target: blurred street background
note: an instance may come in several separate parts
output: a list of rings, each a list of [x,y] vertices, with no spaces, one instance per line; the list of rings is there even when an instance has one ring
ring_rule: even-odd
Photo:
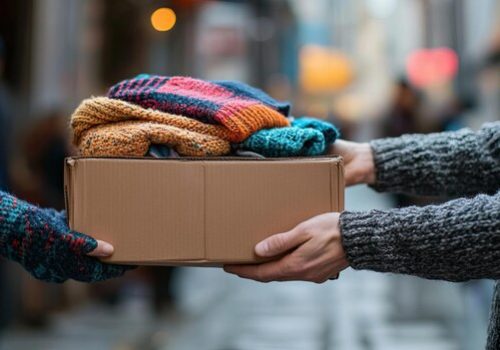
[[[0,188],[39,205],[64,209],[62,159],[75,153],[69,138],[68,118],[83,98],[104,94],[110,85],[141,73],[194,76],[199,78],[240,80],[262,88],[275,98],[293,101],[293,115],[308,115],[328,120],[339,126],[345,139],[360,141],[415,132],[426,133],[470,127],[476,129],[485,121],[500,120],[500,0],[243,0],[223,1],[183,0],[0,0]],[[71,282],[60,286],[37,282],[15,264],[0,260],[0,350],[65,349],[265,350],[269,349],[340,350],[475,350],[484,348],[492,282],[446,283],[403,276],[346,270],[338,280],[321,285],[302,283],[278,283],[262,284],[241,280],[214,268],[139,268],[121,279],[92,285]],[[448,198],[419,198],[378,194],[363,185],[347,190],[347,210],[361,210],[442,202]]]

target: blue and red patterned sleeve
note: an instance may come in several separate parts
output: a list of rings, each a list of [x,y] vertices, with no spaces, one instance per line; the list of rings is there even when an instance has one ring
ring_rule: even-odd
[[[97,247],[97,241],[89,236],[70,230],[67,225],[64,213],[53,210],[43,209],[19,199],[7,193],[0,191],[0,256],[19,263],[36,278],[44,281],[61,283],[69,279],[73,279],[85,282],[94,282],[120,276],[126,271],[128,267],[105,264],[96,259],[85,255]]]

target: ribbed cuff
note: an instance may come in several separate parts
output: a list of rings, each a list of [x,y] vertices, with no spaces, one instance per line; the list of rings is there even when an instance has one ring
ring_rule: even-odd
[[[498,279],[500,275],[500,242],[499,238],[500,230],[500,192],[493,196],[481,195],[468,199],[462,198],[439,205],[431,205],[423,207],[410,207],[386,210],[373,210],[366,212],[343,212],[340,217],[340,225],[344,250],[348,261],[353,268],[415,275],[426,278],[459,281],[480,278],[491,278]]]
[[[371,185],[372,188],[379,192],[389,191],[400,188],[404,185],[405,176],[400,176],[404,171],[402,160],[406,152],[403,150],[408,148],[408,142],[403,138],[385,138],[372,141],[370,143],[373,153],[376,172],[376,181],[374,185]]]
[[[375,219],[374,211],[366,212],[350,212],[344,211],[340,217],[340,226],[342,234],[342,240],[347,259],[351,267],[355,269],[368,269],[372,270],[383,271],[382,266],[386,264],[383,250],[387,250],[387,245],[385,241],[385,236],[379,227],[379,221]],[[388,214],[380,212],[381,215],[386,215]]]

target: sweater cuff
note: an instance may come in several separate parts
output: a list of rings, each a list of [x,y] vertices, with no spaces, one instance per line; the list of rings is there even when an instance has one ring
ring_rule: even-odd
[[[342,239],[342,242],[346,256],[350,266],[355,269],[363,269],[364,254],[374,255],[370,251],[374,251],[368,243],[371,238],[369,232],[369,225],[366,220],[369,220],[367,213],[354,213],[345,211],[340,214],[340,227]]]
[[[376,172],[376,182],[370,187],[379,192],[398,192],[407,185],[407,173],[413,171],[402,161],[408,158],[408,153],[418,152],[416,142],[413,143],[405,137],[387,138],[370,141],[370,143],[373,153]],[[416,165],[412,162],[411,166]]]
[[[383,272],[388,272],[388,252],[390,237],[380,225],[380,217],[376,214],[387,216],[387,212],[373,210],[369,212],[342,212],[340,218],[340,227],[342,234],[342,241],[346,256],[351,267],[357,270],[365,269]],[[391,220],[382,220],[387,223]]]

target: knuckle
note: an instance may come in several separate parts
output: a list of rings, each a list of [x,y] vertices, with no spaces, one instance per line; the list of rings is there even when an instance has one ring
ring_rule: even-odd
[[[317,277],[313,282],[317,284],[321,284],[324,283],[329,279],[322,277]]]
[[[279,234],[275,235],[273,242],[273,247],[277,250],[281,250],[285,248],[286,244],[286,239],[285,235],[281,233],[282,234]]]
[[[322,276],[315,273],[310,273],[306,275],[306,280],[314,283],[319,284],[324,283],[327,279]]]
[[[306,222],[302,224],[301,223],[299,230],[299,232],[300,236],[307,240],[308,240],[312,237],[314,230],[314,228],[310,223]]]
[[[296,230],[301,233],[307,232],[309,229],[309,223],[307,222],[303,222],[296,226]]]
[[[315,276],[314,275],[310,273],[306,273],[305,275],[304,273],[304,280],[307,281],[311,282],[313,281]]]

